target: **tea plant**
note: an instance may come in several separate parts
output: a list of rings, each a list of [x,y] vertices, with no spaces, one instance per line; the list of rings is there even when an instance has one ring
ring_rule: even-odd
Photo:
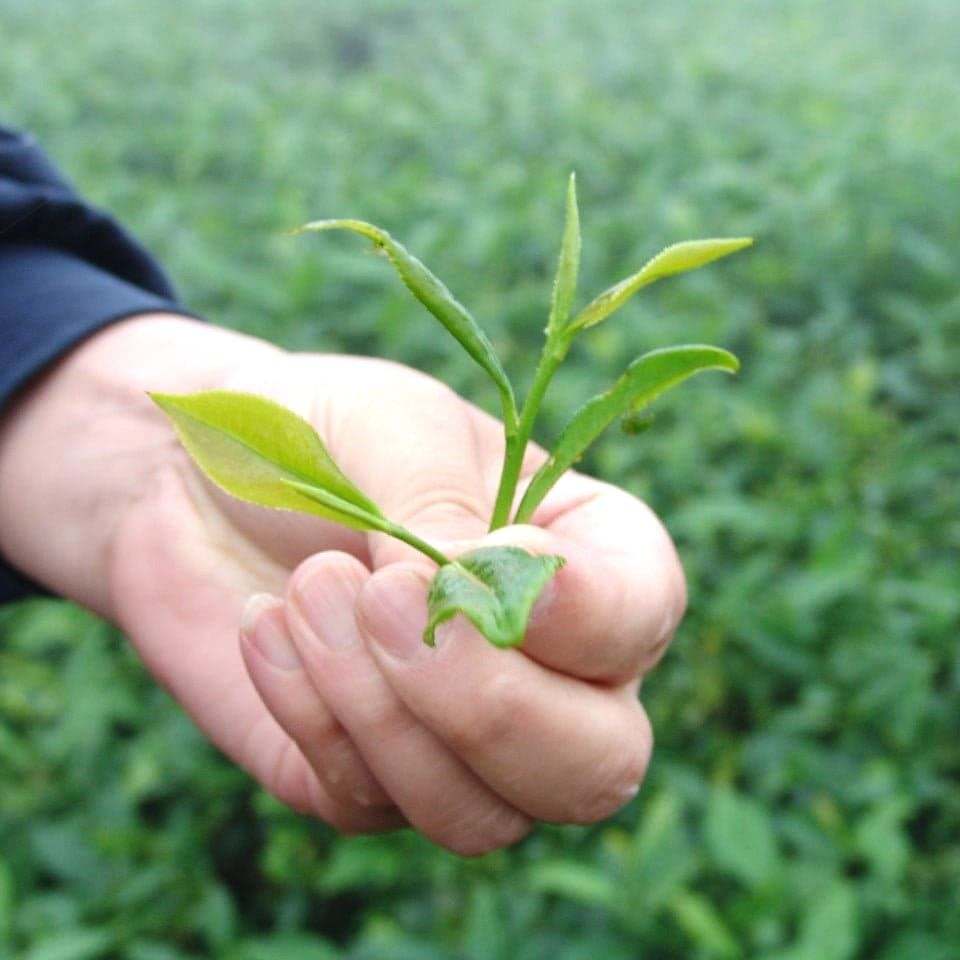
[[[735,372],[740,364],[732,354],[714,346],[684,345],[651,351],[637,358],[608,390],[590,399],[570,419],[543,465],[536,471],[514,511],[521,465],[547,388],[577,336],[605,320],[643,288],[660,279],[699,267],[750,245],[750,238],[721,238],[682,242],[665,248],[638,271],[601,293],[576,314],[573,309],[580,263],[581,239],[575,180],[571,174],[567,194],[565,223],[542,352],[525,402],[518,408],[515,391],[488,337],[469,312],[424,264],[381,228],[353,219],[320,220],[306,224],[294,233],[347,230],[365,237],[387,258],[415,298],[447,329],[491,379],[499,394],[504,431],[505,458],[490,523],[491,531],[510,523],[527,523],[552,487],[611,423],[622,417],[627,432],[638,432],[650,423],[643,411],[656,397],[696,373],[710,368]],[[565,561],[559,556],[536,556],[514,546],[481,547],[452,559],[390,519],[341,472],[312,426],[282,406],[257,396],[223,390],[187,395],[151,395],[173,422],[183,444],[203,473],[232,496],[258,505],[317,515],[362,531],[386,533],[408,544],[439,564],[428,593],[428,619],[423,640],[432,646],[437,626],[459,614],[464,614],[491,643],[504,648],[522,644],[530,612],[541,590]]]

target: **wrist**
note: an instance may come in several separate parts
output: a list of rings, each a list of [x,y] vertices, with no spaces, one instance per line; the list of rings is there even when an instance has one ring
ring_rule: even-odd
[[[145,314],[115,324],[88,338],[34,380],[0,416],[0,553],[13,566],[39,583],[108,617],[112,616],[108,571],[113,534],[126,512],[152,488],[154,478],[165,470],[182,468],[183,454],[145,392],[149,390],[184,392],[221,387],[232,368],[278,351],[263,342],[206,324],[169,314]]]

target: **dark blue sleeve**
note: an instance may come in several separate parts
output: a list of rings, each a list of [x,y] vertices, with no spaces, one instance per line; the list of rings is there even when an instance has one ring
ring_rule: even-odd
[[[84,202],[61,176],[32,138],[0,126],[0,414],[19,388],[44,367],[94,331],[125,317],[154,310],[191,315],[178,303],[172,285],[155,261],[112,217]],[[43,592],[39,587],[24,580],[0,559],[0,603]]]

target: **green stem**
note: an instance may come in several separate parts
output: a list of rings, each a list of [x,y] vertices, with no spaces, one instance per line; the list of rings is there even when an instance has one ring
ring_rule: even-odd
[[[404,542],[425,555],[440,566],[448,565],[452,561],[438,550],[405,528],[388,520],[383,527],[383,531],[393,537]]]
[[[506,440],[505,459],[490,526],[492,531],[508,524],[525,453],[541,403],[551,379],[564,358],[569,347],[569,339],[548,337],[541,354],[531,387],[524,403],[516,433],[507,432]]]

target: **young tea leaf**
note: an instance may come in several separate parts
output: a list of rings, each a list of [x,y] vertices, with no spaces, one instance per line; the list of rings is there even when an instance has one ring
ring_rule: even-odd
[[[579,331],[593,326],[605,319],[622,306],[639,290],[662,278],[695,269],[747,247],[753,243],[752,238],[717,238],[682,242],[667,247],[650,260],[635,274],[621,281],[600,294],[577,315],[568,327],[572,331]]]
[[[571,173],[568,184],[565,223],[557,269],[553,289],[551,308],[546,332],[549,339],[556,331],[563,329],[567,324],[576,292],[580,261],[581,245],[579,214],[577,201],[575,173]]]
[[[531,610],[542,589],[565,561],[561,556],[536,556],[518,547],[500,547],[484,547],[462,555],[452,562],[440,568],[431,583],[428,595],[428,621],[424,634],[424,641],[433,647],[437,626],[459,614],[464,614],[490,642],[499,647],[515,647],[522,643]]]
[[[367,222],[351,219],[330,219],[310,222],[293,233],[347,230],[368,238],[380,252],[384,253],[408,289],[443,325],[460,343],[468,353],[488,374],[500,393],[505,409],[515,412],[515,400],[512,387],[492,344],[473,316],[453,295],[440,279],[386,231]]]
[[[360,530],[380,529],[381,512],[338,468],[311,424],[273,401],[251,394],[223,391],[214,391],[189,395],[150,394],[153,400],[171,418],[182,443],[198,466],[212,481],[232,496],[261,506],[298,511],[318,515]],[[322,502],[296,488],[297,483],[320,490],[327,499]]]
[[[635,360],[609,390],[592,398],[573,417],[564,429],[551,455],[535,474],[520,503],[514,522],[527,522],[545,495],[567,469],[577,462],[589,446],[615,419],[628,413],[635,415],[662,393],[696,373],[707,369],[719,369],[735,373],[740,365],[734,355],[722,349],[709,346],[688,345],[652,351]]]

